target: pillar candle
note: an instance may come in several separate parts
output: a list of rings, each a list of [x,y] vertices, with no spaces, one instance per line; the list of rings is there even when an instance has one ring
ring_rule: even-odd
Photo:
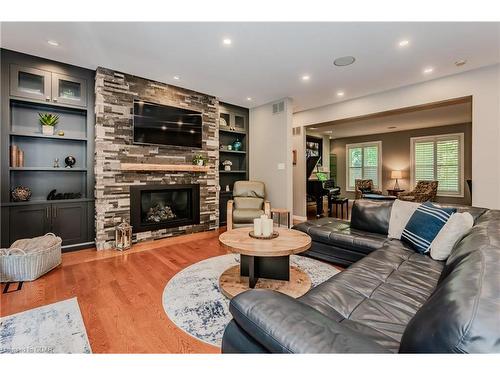
[[[262,234],[262,219],[258,218],[254,219],[254,235],[259,236],[263,235]]]
[[[262,227],[262,235],[266,237],[270,237],[272,233],[273,225],[273,221],[270,219],[263,219],[262,222],[263,222]]]

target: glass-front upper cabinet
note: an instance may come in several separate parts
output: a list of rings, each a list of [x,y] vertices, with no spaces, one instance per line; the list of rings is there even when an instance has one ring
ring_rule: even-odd
[[[57,73],[52,73],[52,100],[57,103],[79,106],[85,107],[87,103],[87,93],[86,80]]]
[[[51,72],[28,67],[23,67],[15,65],[10,65],[10,95],[15,96],[38,100],[51,101]]]

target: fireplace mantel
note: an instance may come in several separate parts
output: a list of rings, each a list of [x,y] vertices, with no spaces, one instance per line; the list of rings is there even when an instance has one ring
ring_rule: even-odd
[[[204,173],[209,171],[209,166],[205,166],[181,164],[156,164],[134,163],[121,163],[121,171],[141,171],[145,172],[150,171],[169,171],[192,172],[200,172]]]

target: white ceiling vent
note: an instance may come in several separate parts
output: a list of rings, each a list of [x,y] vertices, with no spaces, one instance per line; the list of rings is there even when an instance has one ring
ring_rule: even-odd
[[[301,133],[301,128],[299,125],[298,127],[294,127],[292,130],[292,133],[294,136],[302,134]]]
[[[284,101],[279,101],[281,102],[274,103],[272,107],[273,107],[273,114],[277,114],[283,112],[284,110]]]

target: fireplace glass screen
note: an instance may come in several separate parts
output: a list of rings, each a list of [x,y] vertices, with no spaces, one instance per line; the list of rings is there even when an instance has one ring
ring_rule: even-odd
[[[190,218],[192,202],[190,200],[190,192],[184,189],[183,190],[167,191],[143,191],[141,194],[141,220],[143,224],[157,224],[173,220]]]

